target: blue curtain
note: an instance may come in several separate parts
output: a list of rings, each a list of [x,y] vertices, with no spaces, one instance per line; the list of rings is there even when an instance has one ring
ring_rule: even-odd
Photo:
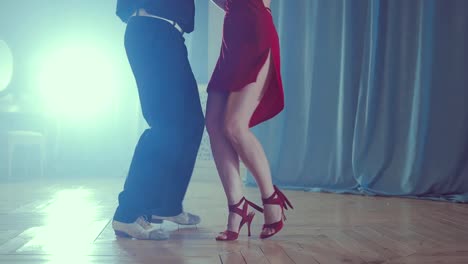
[[[275,0],[272,7],[282,46],[282,68],[286,97],[286,109],[279,117],[254,129],[265,148],[271,164],[274,181],[281,186],[312,191],[417,197],[468,202],[468,0],[294,0]],[[247,183],[255,184],[250,175]]]

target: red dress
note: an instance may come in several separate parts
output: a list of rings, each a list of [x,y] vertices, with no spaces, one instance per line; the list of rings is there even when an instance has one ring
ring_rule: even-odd
[[[256,82],[257,77],[268,56],[271,52],[271,74],[270,78],[267,82],[268,86],[261,100],[250,121],[249,127],[252,127],[260,123],[272,118],[281,112],[284,107],[284,94],[281,76],[280,65],[280,51],[278,35],[269,9],[265,7],[262,0],[227,0],[226,7],[227,12],[224,19],[223,40],[220,56],[210,81],[207,88],[208,92],[218,91],[225,92],[233,92],[241,90],[251,83]]]

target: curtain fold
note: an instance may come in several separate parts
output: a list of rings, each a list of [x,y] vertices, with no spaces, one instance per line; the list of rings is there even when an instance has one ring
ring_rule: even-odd
[[[286,187],[317,191],[420,197],[468,202],[468,13],[468,2],[463,0],[444,1],[434,0],[298,0],[293,3],[286,0],[276,0],[272,7],[281,42],[283,78],[286,96],[286,109],[279,117],[255,128],[269,158],[275,183]],[[255,184],[249,176],[248,183]]]

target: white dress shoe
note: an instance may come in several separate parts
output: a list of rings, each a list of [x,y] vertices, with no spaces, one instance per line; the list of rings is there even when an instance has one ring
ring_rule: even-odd
[[[169,217],[165,217],[154,215],[152,215],[152,221],[156,223],[160,223],[163,220],[170,221],[176,223],[180,225],[196,225],[200,223],[201,221],[200,217],[191,213],[183,212],[182,213],[176,216]]]
[[[169,238],[168,233],[156,227],[147,221],[143,216],[138,218],[135,222],[131,223],[125,223],[113,220],[112,225],[115,232],[116,236],[130,238],[134,238],[142,240],[165,240]]]

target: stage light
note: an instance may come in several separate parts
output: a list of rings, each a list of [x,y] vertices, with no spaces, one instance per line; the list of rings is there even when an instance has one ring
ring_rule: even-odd
[[[104,114],[111,109],[114,100],[116,81],[116,77],[112,58],[106,53],[106,49],[91,43],[77,43],[70,45],[65,45],[58,49],[45,54],[40,61],[38,76],[38,83],[44,110],[50,114],[60,117],[70,118],[74,120],[79,119],[94,119]]]

